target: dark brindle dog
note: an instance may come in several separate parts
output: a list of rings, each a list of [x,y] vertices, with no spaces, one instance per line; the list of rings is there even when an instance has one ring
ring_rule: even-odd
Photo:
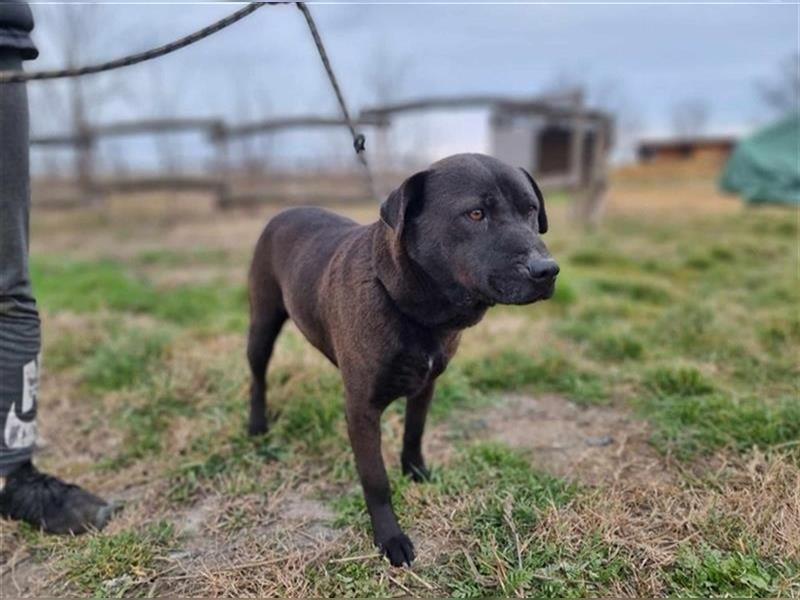
[[[390,487],[381,452],[380,415],[394,399],[407,397],[405,428],[401,458],[403,472],[418,481],[429,477],[421,449],[422,435],[436,380],[456,351],[462,329],[476,324],[493,304],[526,304],[551,297],[558,268],[540,237],[548,229],[543,196],[529,174],[485,155],[465,154],[450,157],[407,179],[380,207],[380,221],[363,227],[344,217],[314,207],[283,211],[268,223],[256,245],[249,281],[251,312],[248,353],[252,376],[249,432],[256,435],[266,431],[265,372],[277,336],[287,317],[292,319],[308,340],[341,370],[345,388],[348,431],[373,528],[375,542],[395,566],[414,560],[414,546],[399,526],[392,507]]]

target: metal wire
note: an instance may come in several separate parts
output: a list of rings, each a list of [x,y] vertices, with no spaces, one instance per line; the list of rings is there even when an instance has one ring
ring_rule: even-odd
[[[315,45],[334,91],[344,119],[353,139],[353,145],[357,158],[364,168],[365,177],[369,187],[369,191],[375,201],[380,198],[375,183],[365,152],[365,136],[361,133],[357,132],[343,96],[342,92],[329,60],[328,56],[312,15],[305,2],[298,2],[297,7],[303,14],[313,38]]]
[[[63,78],[76,77],[108,71],[141,63],[173,52],[190,45],[218,32],[243,19],[266,4],[262,2],[251,2],[247,6],[212,24],[184,37],[156,48],[99,64],[76,68],[56,70],[24,72],[18,71],[0,71],[0,84],[7,83],[20,83],[29,81],[48,80]],[[272,2],[267,4],[281,4]]]

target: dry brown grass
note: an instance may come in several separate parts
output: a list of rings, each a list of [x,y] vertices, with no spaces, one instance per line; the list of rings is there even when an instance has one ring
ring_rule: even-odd
[[[542,539],[579,548],[587,536],[599,534],[604,542],[631,562],[636,576],[616,591],[621,596],[661,596],[664,592],[663,581],[657,575],[674,564],[681,550],[687,550],[700,540],[706,540],[721,547],[746,553],[754,548],[763,556],[779,561],[796,559],[800,550],[800,471],[795,463],[779,453],[766,454],[754,452],[744,458],[732,460],[729,456],[717,456],[715,470],[707,471],[709,463],[695,466],[705,481],[697,481],[692,474],[679,473],[689,477],[672,480],[620,480],[610,486],[598,488],[593,494],[579,497],[565,509],[553,509],[540,524],[537,533]],[[799,591],[794,587],[784,590],[787,594]],[[800,581],[800,575],[794,579],[795,587]]]

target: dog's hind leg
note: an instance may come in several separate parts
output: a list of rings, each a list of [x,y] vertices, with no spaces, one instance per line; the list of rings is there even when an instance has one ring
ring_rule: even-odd
[[[249,330],[247,354],[251,372],[250,406],[249,425],[248,430],[250,435],[257,435],[265,433],[268,427],[266,416],[266,371],[274,346],[275,341],[288,315],[283,307],[279,288],[274,284],[274,290],[261,290],[256,296],[251,289],[251,321]]]

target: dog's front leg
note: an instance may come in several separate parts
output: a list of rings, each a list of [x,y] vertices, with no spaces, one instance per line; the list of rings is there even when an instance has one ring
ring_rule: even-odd
[[[357,468],[372,524],[375,543],[388,558],[393,566],[410,565],[415,556],[413,544],[400,528],[392,507],[390,486],[382,456],[380,423],[381,411],[363,399],[348,397],[347,417],[348,431],[351,443],[355,456]]]
[[[415,395],[407,398],[403,444],[401,459],[403,473],[418,482],[430,480],[430,473],[426,467],[422,452],[422,441],[428,410],[434,391],[434,383],[430,382],[422,391]]]

